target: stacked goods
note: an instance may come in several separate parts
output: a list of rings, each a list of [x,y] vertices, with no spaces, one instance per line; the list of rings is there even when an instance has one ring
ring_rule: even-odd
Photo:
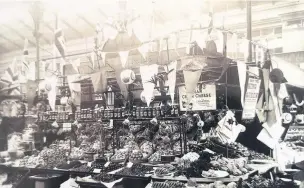
[[[213,155],[207,152],[202,152],[200,153],[199,154],[199,158],[193,162],[185,162],[185,160],[180,160],[178,163],[178,170],[175,174],[176,176],[180,175],[184,175],[187,177],[201,177],[202,171],[208,171],[211,167],[210,162]],[[194,159],[194,158],[195,157],[191,158]],[[196,155],[195,156],[196,158]]]
[[[45,148],[41,151],[39,155],[43,158],[44,162],[46,168],[53,168],[57,165],[62,163],[66,161],[66,154],[65,150],[62,149],[55,145],[54,145],[49,148]]]
[[[56,168],[61,169],[70,169],[78,167],[82,165],[82,163],[78,161],[72,161],[68,163],[65,162],[56,166]]]
[[[122,161],[126,159],[128,155],[128,150],[124,149],[119,149],[121,150],[116,151],[114,155],[111,157],[111,161]]]
[[[84,164],[80,166],[75,168],[71,169],[72,171],[81,172],[88,172],[92,171],[92,168],[87,166],[87,164]]]
[[[155,168],[154,174],[155,172],[155,175],[160,177],[162,176],[169,175],[169,174],[174,172],[176,169],[173,165],[167,164],[163,166],[156,169]]]
[[[230,175],[235,176],[240,176],[246,174],[251,171],[253,170],[247,164],[247,163],[246,159],[242,158],[236,159],[230,159],[223,157],[219,158],[215,158],[211,160],[210,165],[211,163],[211,168],[215,170],[220,170],[228,172]]]
[[[164,182],[153,182],[151,187],[154,188],[174,188],[172,187],[177,188],[184,188],[186,187],[185,184],[177,181],[166,181]]]
[[[120,171],[116,172],[117,175],[126,176],[139,176],[143,177],[144,176],[148,173],[150,173],[153,169],[154,168],[150,166],[146,166],[141,164],[133,164],[131,168],[127,168],[127,167],[124,168]]]
[[[173,151],[171,150],[158,150],[154,153],[148,158],[149,162],[160,162],[161,160],[161,156],[168,155],[173,155]]]
[[[133,162],[140,161],[143,159],[143,155],[141,151],[139,150],[133,150],[129,157],[129,159],[132,163],[133,160]]]
[[[45,162],[41,156],[37,155],[38,156],[33,155],[31,156],[26,156],[22,159],[20,160],[19,165],[21,167],[36,167],[42,165],[40,166],[45,166]]]
[[[243,188],[297,188],[299,187],[296,183],[292,181],[288,182],[283,181],[279,179],[274,181],[272,181],[261,176],[257,176],[257,175],[253,177],[250,177],[248,180],[240,182],[240,187]]]
[[[95,175],[91,178],[96,181],[99,181],[107,183],[115,181],[115,179],[113,175],[105,174],[101,173],[97,175]]]

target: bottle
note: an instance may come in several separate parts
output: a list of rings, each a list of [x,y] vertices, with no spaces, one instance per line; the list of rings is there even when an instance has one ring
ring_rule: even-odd
[[[140,107],[137,107],[136,112],[136,117],[139,118],[141,114],[141,111],[140,113],[141,109]]]
[[[160,107],[156,107],[156,116],[159,117],[161,116],[160,109]]]
[[[170,114],[173,118],[175,115],[175,105],[172,105],[171,108],[171,114]]]
[[[174,110],[175,108],[175,115],[178,116],[179,116],[179,110],[178,105],[175,105]]]
[[[152,108],[150,107],[148,107],[147,112],[147,117],[150,117],[148,118],[152,117]]]
[[[124,118],[125,116],[125,107],[122,107],[121,110],[121,117]]]
[[[148,117],[148,107],[145,107],[144,110],[143,117],[146,117],[144,118]]]
[[[132,117],[136,117],[136,106],[133,106],[132,111]]]
[[[156,108],[151,108],[152,113],[152,117],[155,117],[156,115]]]
[[[113,115],[114,113],[113,117],[116,118],[118,117],[117,109],[114,108],[113,111]]]

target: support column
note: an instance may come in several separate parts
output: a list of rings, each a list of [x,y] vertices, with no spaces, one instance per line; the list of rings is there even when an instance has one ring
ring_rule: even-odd
[[[247,0],[247,37],[248,41],[250,41],[252,40],[252,20],[251,15],[252,17],[251,6],[251,0]],[[248,45],[249,45],[248,48],[248,54],[247,63],[252,63],[252,47],[251,42],[249,42]],[[245,60],[246,62],[246,59]]]

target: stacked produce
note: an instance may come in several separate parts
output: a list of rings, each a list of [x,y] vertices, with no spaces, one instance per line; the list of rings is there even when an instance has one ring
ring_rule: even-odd
[[[91,171],[93,171],[95,169],[100,169],[101,171],[101,173],[106,173],[122,168],[124,165],[120,163],[111,163],[106,166],[105,167],[105,163],[101,163],[93,162],[91,166]]]
[[[106,174],[102,173],[92,176],[92,179],[96,181],[101,181],[107,183],[112,182],[116,180],[113,175]]]
[[[113,156],[111,158],[112,161],[118,161],[125,160],[128,155],[128,150],[126,149],[119,149],[121,150],[117,150]]]
[[[173,151],[171,150],[158,150],[154,153],[148,158],[149,162],[160,162],[161,160],[161,156],[166,155],[173,155]]]
[[[178,188],[184,188],[186,187],[184,183],[176,181],[166,181],[164,182],[153,182],[151,187],[154,188],[173,188],[171,187]]]
[[[247,160],[243,158],[235,159],[230,159],[223,157],[220,158],[216,157],[217,158],[213,158],[210,163],[211,164],[211,168],[215,170],[220,170],[228,172],[230,175],[235,176],[240,176],[246,174],[251,171],[253,170],[247,164]]]
[[[30,167],[45,166],[45,162],[41,156],[39,155],[36,156],[34,155],[30,156],[26,156],[22,159],[19,162],[19,166],[24,167]]]
[[[154,172],[156,176],[160,176],[158,177],[169,175],[169,174],[174,172],[176,169],[175,167],[169,164],[167,164],[163,166],[156,169],[155,170]]]
[[[208,171],[211,167],[210,162],[213,155],[207,152],[200,152],[199,154],[199,158],[192,162],[183,160],[178,161],[178,170],[175,174],[175,176],[184,175],[187,177],[201,177],[202,171]],[[191,160],[197,157],[196,154],[193,154],[194,157]]]
[[[133,164],[131,168],[126,167],[121,170],[121,171],[116,172],[117,175],[126,176],[145,176],[146,174],[151,172],[152,170],[153,172],[153,167],[140,164]]]
[[[45,166],[44,167],[48,168],[52,168],[56,167],[56,165],[60,164],[66,161],[67,159],[66,155],[66,151],[64,149],[57,147],[59,146],[53,145],[49,148],[45,148],[41,151],[39,155],[43,158]]]
[[[261,176],[257,176],[251,177],[247,180],[240,183],[242,188],[297,188],[299,187],[296,183],[292,181],[288,182],[285,182],[279,179],[277,179],[274,181],[269,180],[271,179],[267,179]]]
[[[92,168],[87,166],[87,164],[84,164],[80,166],[75,168],[71,169],[72,171],[83,172],[91,172],[92,170]]]

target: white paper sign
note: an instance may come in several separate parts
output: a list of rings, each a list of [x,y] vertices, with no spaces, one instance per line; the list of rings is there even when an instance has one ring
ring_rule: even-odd
[[[95,169],[94,168],[93,173],[100,173],[101,171],[101,169]]]
[[[259,94],[261,80],[260,79],[250,78],[248,80],[247,88],[244,101],[244,107],[242,117],[242,119],[253,119],[255,116],[256,110],[256,106]]]
[[[91,167],[92,163],[93,162],[88,162],[87,165],[89,167]]]
[[[109,160],[107,163],[105,163],[104,167],[108,167],[110,164]]]
[[[133,163],[132,162],[128,162],[127,164],[127,168],[131,168],[133,165]]]
[[[194,95],[191,101],[192,105],[192,110],[196,111],[197,110],[215,110],[216,108],[216,86],[212,84],[208,85],[202,85],[197,87]],[[179,94],[180,110],[182,111],[186,111],[187,109],[187,98],[186,89],[183,85],[183,87],[179,87]]]
[[[66,131],[70,131],[72,127],[72,124],[70,123],[63,123],[63,130]]]

